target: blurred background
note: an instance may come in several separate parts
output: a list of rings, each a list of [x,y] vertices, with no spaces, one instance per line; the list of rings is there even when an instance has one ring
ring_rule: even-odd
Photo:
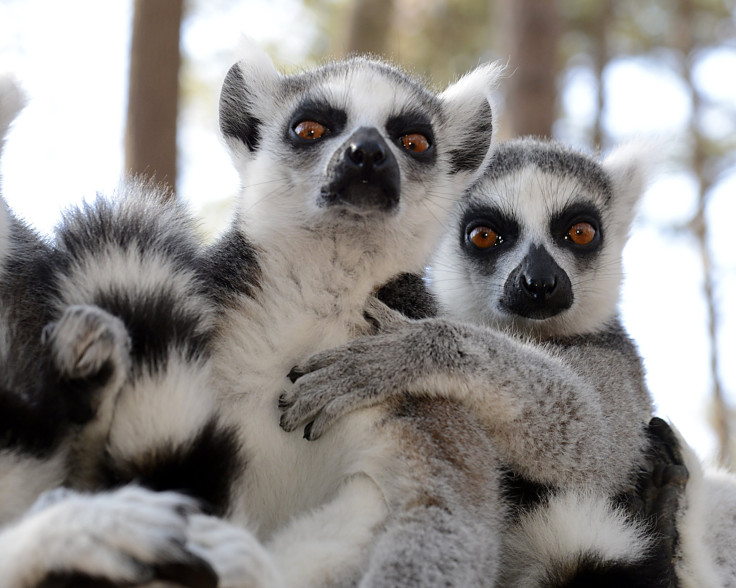
[[[733,224],[736,217],[736,0],[107,0],[0,0],[0,72],[14,72],[28,93],[29,104],[12,130],[1,169],[4,193],[12,208],[40,231],[50,233],[63,208],[112,189],[126,172],[150,174],[167,183],[203,217],[203,229],[212,236],[226,225],[239,182],[217,133],[217,103],[220,85],[244,34],[253,38],[268,51],[285,71],[355,52],[370,52],[385,56],[441,87],[481,62],[498,59],[510,66],[497,95],[499,140],[530,133],[555,138],[592,153],[605,152],[614,145],[638,137],[657,137],[665,147],[666,163],[646,195],[625,254],[626,277],[621,308],[625,323],[641,349],[658,414],[673,421],[704,459],[732,467],[736,461],[736,253]]]

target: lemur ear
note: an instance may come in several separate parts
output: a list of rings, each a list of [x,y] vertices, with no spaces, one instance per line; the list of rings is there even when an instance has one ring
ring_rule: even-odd
[[[613,186],[615,205],[618,209],[627,213],[627,220],[629,224],[633,219],[637,205],[654,175],[662,156],[663,146],[659,142],[639,140],[625,144],[614,149],[609,154],[602,162],[602,166],[611,179]]]
[[[19,83],[12,74],[3,74],[0,78],[0,152],[1,154],[11,124],[25,106],[27,99],[26,95]]]
[[[452,173],[468,175],[469,182],[480,175],[490,159],[493,133],[493,111],[491,93],[501,76],[503,69],[497,62],[483,65],[470,72],[448,87],[439,97],[443,103],[447,119],[444,138]]]
[[[236,152],[252,153],[258,149],[261,136],[261,128],[266,106],[272,104],[275,91],[280,76],[269,56],[254,43],[246,41],[241,52],[242,58],[230,68],[225,78],[220,97],[220,129],[231,149]]]

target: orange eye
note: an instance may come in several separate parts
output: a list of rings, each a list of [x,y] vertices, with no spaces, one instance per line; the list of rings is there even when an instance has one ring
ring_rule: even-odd
[[[293,129],[295,134],[302,139],[309,140],[314,140],[322,138],[328,131],[327,127],[315,121],[306,120],[297,124]]]
[[[578,245],[587,245],[592,242],[596,235],[596,230],[590,223],[584,222],[580,222],[573,225],[569,230],[566,236],[566,238]]]
[[[471,231],[469,235],[469,239],[473,245],[481,249],[487,249],[501,242],[502,240],[501,236],[493,230],[488,227],[482,226],[478,226]]]
[[[416,153],[424,153],[429,149],[430,143],[426,136],[419,133],[411,133],[401,137],[399,139],[402,146],[409,151]]]

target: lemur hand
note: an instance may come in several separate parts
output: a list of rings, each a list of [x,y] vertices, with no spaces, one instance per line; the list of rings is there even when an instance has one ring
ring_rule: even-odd
[[[460,384],[451,381],[454,374],[471,372],[483,363],[482,357],[474,352],[462,332],[462,328],[441,320],[431,319],[423,321],[405,322],[404,326],[387,333],[357,339],[343,346],[316,354],[288,375],[294,385],[280,396],[279,407],[282,412],[280,423],[282,428],[289,432],[306,423],[304,435],[307,440],[316,440],[340,417],[349,412],[381,403],[389,398],[407,393],[434,395],[443,394],[442,382],[450,382],[453,389],[461,388]],[[441,383],[432,378],[439,373],[445,376]]]

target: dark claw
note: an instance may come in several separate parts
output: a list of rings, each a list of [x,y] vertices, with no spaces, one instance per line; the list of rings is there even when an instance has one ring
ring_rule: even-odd
[[[290,403],[285,400],[285,395],[283,394],[279,396],[278,403],[278,408],[282,410],[289,408],[290,404]]]
[[[298,379],[304,375],[305,375],[305,372],[300,371],[295,365],[287,375],[287,376],[292,383],[295,383],[297,379]]]
[[[314,423],[314,421],[311,421],[305,426],[304,431],[304,436],[303,434],[304,439],[312,441],[311,434]]]

